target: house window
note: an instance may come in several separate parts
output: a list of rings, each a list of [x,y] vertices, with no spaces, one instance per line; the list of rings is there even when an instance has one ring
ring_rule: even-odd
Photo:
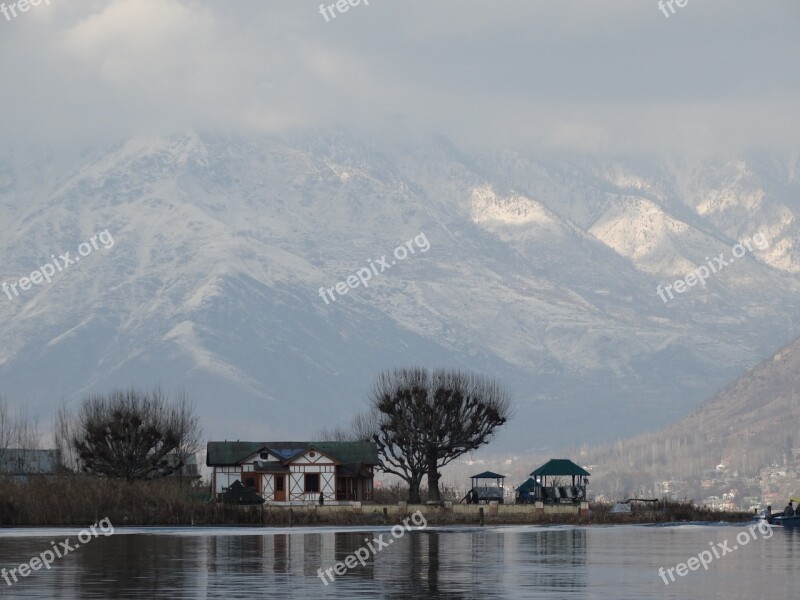
[[[269,456],[269,453],[267,452],[261,452],[260,455],[259,454],[261,460],[268,460]]]
[[[316,493],[320,491],[319,482],[319,473],[309,473],[305,475],[305,493]]]

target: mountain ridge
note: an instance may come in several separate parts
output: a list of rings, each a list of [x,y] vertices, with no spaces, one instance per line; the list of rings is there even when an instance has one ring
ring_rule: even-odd
[[[116,246],[14,302],[0,302],[0,390],[13,400],[27,403],[46,421],[56,402],[121,385],[184,387],[195,398],[210,435],[230,437],[300,435],[335,420],[343,424],[364,406],[365,391],[379,370],[411,364],[467,368],[497,377],[508,384],[520,405],[517,417],[496,440],[499,447],[564,447],[564,431],[592,442],[612,439],[685,414],[716,389],[799,332],[794,239],[780,221],[799,185],[795,179],[768,181],[785,195],[762,194],[758,220],[745,220],[731,203],[718,208],[712,221],[688,207],[686,197],[664,192],[658,219],[675,219],[688,210],[713,236],[689,224],[673,237],[662,235],[663,259],[638,260],[613,242],[643,228],[635,213],[628,191],[679,188],[664,164],[644,175],[628,174],[647,167],[590,161],[579,171],[573,162],[554,167],[517,153],[469,154],[444,139],[409,147],[376,147],[340,131],[288,139],[220,137],[198,134],[151,140],[130,140],[111,150],[95,149],[79,167],[52,162],[43,181],[29,176],[19,160],[0,159],[0,205],[15,209],[0,213],[2,280],[32,271],[52,252],[73,248],[93,232],[108,228]],[[755,254],[665,306],[654,290],[690,263],[755,230],[774,234],[783,251]],[[431,242],[430,252],[414,255],[327,307],[316,294],[423,231]],[[611,238],[590,231],[602,216],[617,234]],[[743,178],[714,180],[727,194]],[[607,431],[593,426],[602,417],[613,423]],[[18,208],[27,193],[31,205]]]

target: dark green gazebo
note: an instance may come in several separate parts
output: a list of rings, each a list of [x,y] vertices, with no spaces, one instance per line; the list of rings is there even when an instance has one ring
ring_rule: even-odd
[[[486,471],[470,477],[471,481],[471,489],[461,501],[461,503],[476,504],[487,503],[491,501],[497,501],[502,504],[504,490],[503,485],[504,475],[498,474],[490,471]],[[480,480],[487,480],[495,480],[495,486],[483,486],[479,485]]]
[[[541,486],[532,478],[530,478],[514,490],[517,494],[516,499],[516,504],[526,504],[531,502],[536,496],[537,489]]]
[[[586,487],[588,483],[589,472],[568,459],[552,459],[529,474],[540,486],[537,491],[537,498],[549,502],[577,502],[586,500]],[[571,486],[563,485],[554,479],[571,477]],[[548,478],[550,478],[550,484],[548,487]]]

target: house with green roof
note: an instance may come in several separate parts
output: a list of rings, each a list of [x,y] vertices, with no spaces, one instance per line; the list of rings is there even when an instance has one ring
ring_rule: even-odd
[[[318,502],[321,494],[326,504],[333,504],[372,500],[374,469],[378,463],[377,445],[373,442],[223,442],[208,442],[207,449],[207,466],[212,467],[212,489],[216,497],[220,497],[237,481],[272,504],[284,504]]]

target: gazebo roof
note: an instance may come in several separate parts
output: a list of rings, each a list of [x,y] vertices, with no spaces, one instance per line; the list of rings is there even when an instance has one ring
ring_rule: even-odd
[[[515,491],[520,492],[529,492],[534,491],[537,487],[541,487],[540,484],[533,479],[531,477],[518,487],[517,487]]]
[[[484,472],[470,477],[470,479],[504,479],[506,476],[489,471]]]
[[[590,473],[568,459],[552,459],[529,474],[531,477],[544,476],[590,476]]]

